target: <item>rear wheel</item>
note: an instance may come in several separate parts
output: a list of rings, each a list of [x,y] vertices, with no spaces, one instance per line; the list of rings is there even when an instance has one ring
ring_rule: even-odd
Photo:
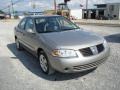
[[[54,73],[54,71],[51,67],[48,60],[47,56],[42,50],[39,54],[39,61],[41,69],[45,74],[49,74],[50,75]]]

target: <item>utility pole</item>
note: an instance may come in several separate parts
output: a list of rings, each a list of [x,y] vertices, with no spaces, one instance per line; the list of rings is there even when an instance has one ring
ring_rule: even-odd
[[[88,0],[86,0],[86,19],[88,19]]]
[[[9,5],[8,7],[8,11],[10,16],[11,16],[10,7]]]
[[[54,7],[55,13],[57,13],[56,2],[56,0],[54,0]]]
[[[34,0],[30,0],[31,6],[34,10],[36,7],[36,2]]]
[[[13,1],[11,0],[12,10],[13,15],[14,17],[14,12]]]

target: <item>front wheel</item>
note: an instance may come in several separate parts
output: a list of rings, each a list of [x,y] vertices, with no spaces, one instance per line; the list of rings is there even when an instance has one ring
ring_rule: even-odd
[[[54,73],[54,71],[51,67],[48,61],[47,55],[46,55],[43,51],[39,53],[39,60],[40,66],[42,70],[45,74],[49,74],[49,75]]]

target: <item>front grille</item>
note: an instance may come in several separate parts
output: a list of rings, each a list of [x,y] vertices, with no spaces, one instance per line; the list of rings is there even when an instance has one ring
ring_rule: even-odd
[[[87,69],[96,67],[101,64],[106,60],[104,59],[100,60],[99,60],[95,62],[83,65],[75,66],[73,66],[73,69],[76,70],[86,70]]]
[[[104,48],[103,44],[100,44],[96,46],[98,50],[98,53],[101,53],[104,49]]]
[[[84,56],[89,56],[93,55],[93,54],[90,48],[88,47],[89,48],[80,49],[80,51],[83,55]]]
[[[85,55],[85,57],[94,55],[90,47],[86,47],[88,48],[79,49],[79,50],[82,54],[84,57]],[[101,53],[104,49],[104,48],[103,44],[98,44],[100,45],[96,45],[96,46],[98,53],[97,54]]]

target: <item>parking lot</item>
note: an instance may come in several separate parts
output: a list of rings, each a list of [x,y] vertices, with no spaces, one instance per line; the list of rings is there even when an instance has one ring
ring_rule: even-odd
[[[16,24],[17,26],[18,21],[0,21],[0,90],[120,90],[120,27],[109,26],[105,26],[85,25],[81,25],[79,26],[89,31],[94,32],[99,34],[105,37],[107,40],[110,46],[111,50],[110,56],[106,62],[95,70],[83,72],[81,73],[68,74],[64,74],[57,72],[53,75],[49,76],[42,73],[40,69],[39,63],[36,59],[36,58],[24,50],[25,51],[17,51],[14,41],[14,28]]]

